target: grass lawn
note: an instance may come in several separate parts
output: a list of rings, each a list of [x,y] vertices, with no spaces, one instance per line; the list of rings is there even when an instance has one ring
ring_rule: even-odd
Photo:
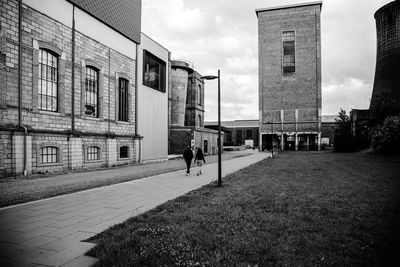
[[[340,154],[329,152],[289,152],[280,154],[277,158],[264,160],[224,179],[222,188],[218,188],[211,184],[162,205],[146,213],[113,227],[91,239],[97,246],[87,253],[100,259],[97,266],[368,266],[395,266],[398,262],[400,238],[400,158],[384,157],[362,153]]]

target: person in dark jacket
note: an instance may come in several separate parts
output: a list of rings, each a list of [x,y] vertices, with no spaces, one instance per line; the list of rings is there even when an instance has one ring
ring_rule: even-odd
[[[191,162],[194,156],[193,157],[193,153],[190,146],[187,146],[187,147],[184,152],[183,155],[183,157],[186,163],[187,167],[186,176],[190,175],[190,170]]]
[[[196,151],[195,159],[194,159],[198,167],[199,167],[197,172],[197,176],[201,175],[202,173],[201,168],[203,164],[203,161],[205,165],[205,160],[203,152],[201,148],[199,148],[201,147],[197,148],[197,153]]]

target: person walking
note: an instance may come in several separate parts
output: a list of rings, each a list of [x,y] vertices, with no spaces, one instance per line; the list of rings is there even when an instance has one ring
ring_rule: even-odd
[[[197,176],[201,175],[202,173],[201,168],[203,164],[204,161],[204,165],[206,163],[205,160],[203,152],[201,148],[199,148],[201,147],[197,148],[197,153],[196,151],[195,159],[194,159],[198,167]]]
[[[190,175],[190,172],[191,162],[194,156],[193,155],[193,151],[192,151],[190,146],[187,146],[187,147],[184,152],[183,155],[183,157],[186,163],[187,168],[186,175],[186,176]]]

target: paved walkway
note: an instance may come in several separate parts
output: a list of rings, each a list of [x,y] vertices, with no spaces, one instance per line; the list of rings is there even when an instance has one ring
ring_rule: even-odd
[[[111,226],[122,222],[131,217],[149,210],[165,202],[211,182],[217,180],[217,163],[203,165],[203,176],[185,176],[185,171],[181,170],[127,182],[48,199],[0,209],[0,266],[91,266],[97,259],[82,255],[95,245],[93,243],[80,242],[103,231]],[[222,162],[222,177],[227,175],[266,158],[270,154],[257,152],[248,156],[233,159]]]

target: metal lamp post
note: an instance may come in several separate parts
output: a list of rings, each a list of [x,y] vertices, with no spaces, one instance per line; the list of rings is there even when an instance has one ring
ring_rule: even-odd
[[[221,118],[220,101],[221,103],[220,94],[220,70],[218,70],[218,76],[210,75],[200,77],[203,79],[208,80],[218,79],[218,138],[217,142],[218,150],[218,185],[219,187],[222,186],[222,182],[221,175],[222,177],[221,160]]]

